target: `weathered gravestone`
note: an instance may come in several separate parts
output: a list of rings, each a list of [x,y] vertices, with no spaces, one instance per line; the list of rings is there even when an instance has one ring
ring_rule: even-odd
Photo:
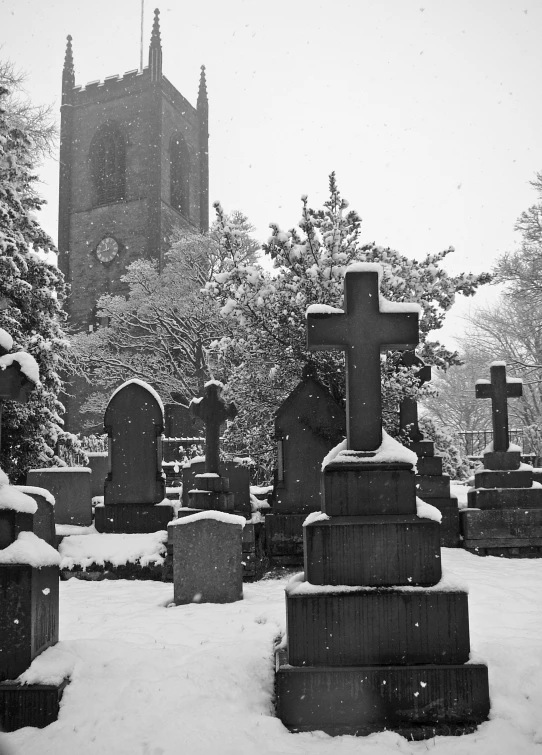
[[[266,517],[266,540],[269,556],[276,563],[285,565],[301,564],[303,560],[303,522],[307,514],[321,508],[320,474],[322,459],[346,435],[345,410],[318,380],[314,365],[310,363],[304,367],[302,379],[275,413],[275,436],[277,444],[277,465],[273,490],[273,512]]]
[[[233,503],[235,512],[244,515],[248,520],[251,515],[250,484],[250,467],[244,459],[239,458],[235,459],[220,461],[219,466],[219,476],[228,479],[228,491],[233,494]],[[196,477],[206,471],[205,464],[205,457],[197,457],[181,467],[182,481],[182,498],[183,506],[189,506],[189,492],[196,487]]]
[[[163,428],[163,406],[156,392],[147,384],[139,380],[130,380],[122,385],[111,397],[104,416],[104,425],[109,441],[110,471],[104,484],[104,505],[95,507],[95,526],[99,532],[143,533],[164,530],[174,515],[174,508],[169,504],[163,504],[165,497],[165,480],[162,472],[161,435]]]
[[[51,468],[32,469],[27,472],[26,484],[32,487],[43,488],[50,492],[55,500],[55,520],[57,524],[88,526],[92,521],[91,469],[84,467],[49,467]]]
[[[236,416],[237,411],[233,403],[226,404],[222,397],[223,385],[218,381],[211,380],[205,384],[204,396],[191,401],[190,408],[195,417],[203,421],[205,425],[205,472],[196,475],[195,480],[196,487],[188,492],[188,505],[192,508],[207,510],[233,511],[234,505],[234,498],[229,489],[229,479],[220,475],[220,460],[219,456],[220,440],[220,428],[227,419],[232,419]]]
[[[460,511],[460,522],[464,548],[475,554],[515,557],[542,557],[542,486],[533,480],[532,466],[521,463],[521,449],[509,443],[507,399],[522,396],[522,380],[506,378],[506,367],[504,362],[493,362],[490,366],[491,380],[478,380],[475,385],[477,398],[489,398],[492,402],[493,441],[483,455],[483,468],[475,472],[475,487],[468,491],[468,508]]]
[[[40,538],[53,547],[57,548],[57,539],[55,527],[55,500],[53,495],[47,489],[29,486],[13,486],[13,488],[31,497],[37,505],[37,509],[33,517],[33,526],[32,530],[36,536]]]
[[[457,497],[450,495],[450,476],[443,473],[442,458],[434,455],[434,442],[425,440],[419,426],[417,400],[407,397],[400,403],[399,420],[401,433],[410,441],[408,447],[418,455],[416,482],[418,496],[437,508],[442,513],[440,546],[449,547],[459,547],[459,513]],[[412,369],[421,386],[431,380],[431,367],[427,365],[412,351],[404,351],[399,363]]]
[[[242,582],[243,578],[241,558],[243,529],[246,523],[244,517],[216,511],[203,511],[171,522],[168,527],[168,540],[173,544],[173,565],[174,601],[177,605],[195,602],[227,603],[242,600],[243,596]]]
[[[344,312],[318,306],[307,310],[308,348],[340,348],[346,351],[347,405],[347,442],[333,451],[324,462],[322,512],[309,515],[304,527],[305,572],[287,586],[287,649],[278,652],[276,678],[277,714],[292,731],[322,730],[333,735],[347,734],[364,735],[387,728],[414,739],[471,731],[489,715],[487,667],[470,663],[467,592],[441,579],[438,511],[422,503],[417,506],[413,468],[415,454],[381,433],[380,351],[413,349],[418,341],[418,314],[412,305],[389,303],[379,297],[380,265],[356,265],[346,270]]]

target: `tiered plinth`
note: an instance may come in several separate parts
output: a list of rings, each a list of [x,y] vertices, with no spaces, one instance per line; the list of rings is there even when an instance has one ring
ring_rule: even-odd
[[[417,739],[443,734],[460,734],[474,730],[489,714],[487,667],[468,663],[470,648],[466,591],[442,579],[439,524],[435,521],[417,517],[415,479],[410,463],[383,464],[347,462],[328,465],[323,475],[323,514],[304,526],[305,573],[292,578],[286,590],[287,622],[287,647],[277,655],[276,684],[277,715],[291,731],[322,730],[333,735],[349,734],[364,735],[387,728]]]
[[[213,510],[229,512],[233,512],[234,508],[234,497],[233,493],[229,492],[229,482],[228,478],[220,476],[218,474],[204,473],[195,476],[195,483],[196,487],[188,492],[188,507],[204,510]]]
[[[411,444],[411,448],[418,456],[416,483],[417,494],[421,499],[434,506],[441,512],[442,516],[440,535],[440,542],[442,547],[459,547],[460,543],[459,518],[458,499],[450,494],[450,477],[442,472],[442,458],[434,455],[434,444],[430,441],[422,441]]]
[[[468,507],[460,513],[464,548],[478,555],[491,555],[516,558],[527,557],[542,557],[542,486],[533,482],[533,472],[530,466],[521,463],[520,452],[500,452],[484,453],[484,468],[475,473],[475,487],[468,491]]]

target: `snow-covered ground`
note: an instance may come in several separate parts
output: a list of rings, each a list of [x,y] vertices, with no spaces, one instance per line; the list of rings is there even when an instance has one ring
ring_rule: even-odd
[[[321,733],[290,734],[273,715],[273,641],[285,627],[284,579],[244,585],[244,601],[226,605],[196,604],[172,607],[173,586],[164,583],[119,581],[85,582],[74,579],[61,583],[61,642],[38,658],[32,669],[39,674],[72,669],[72,682],[65,690],[59,721],[42,730],[28,728],[5,736],[1,744],[16,755],[315,755],[434,753],[438,755],[520,755],[542,754],[542,560],[512,560],[476,557],[460,550],[443,549],[443,564],[470,584],[470,618],[472,655],[488,662],[492,708],[491,719],[474,734],[458,738],[439,738],[413,744],[389,731],[361,739],[350,737],[331,738]]]

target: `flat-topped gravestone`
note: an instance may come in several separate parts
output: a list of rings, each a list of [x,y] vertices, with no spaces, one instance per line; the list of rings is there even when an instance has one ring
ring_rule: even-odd
[[[177,520],[168,526],[168,540],[172,543],[173,553],[174,601],[177,605],[191,603],[227,603],[243,599],[242,574],[242,535],[246,520],[239,516],[216,511],[204,511]]]
[[[92,523],[91,470],[85,467],[52,467],[40,469],[32,469],[28,471],[26,481],[27,486],[45,489],[55,498],[55,524],[62,524],[87,526]]]
[[[521,463],[521,448],[510,445],[508,425],[508,398],[522,396],[522,379],[507,378],[505,362],[493,362],[490,366],[490,380],[477,380],[476,385],[476,398],[491,399],[492,407],[493,441],[483,454],[484,466],[475,472],[474,487],[468,491],[468,507],[460,512],[460,522],[464,548],[475,554],[509,557],[542,557],[542,489],[533,479],[532,466]]]
[[[222,396],[224,385],[218,381],[212,380],[205,384],[203,397],[192,399],[190,406],[191,412],[205,424],[205,471],[197,475],[194,482],[195,486],[192,490],[188,491],[188,507],[207,510],[234,511],[234,496],[230,491],[228,478],[220,476],[220,427],[229,419],[233,419],[237,413],[234,403],[226,403]]]
[[[238,457],[231,460],[224,460],[219,463],[219,476],[228,480],[229,492],[233,494],[233,504],[235,512],[250,518],[251,514],[250,485],[250,467],[247,458]],[[198,457],[182,466],[182,500],[185,507],[189,506],[189,492],[197,488],[196,478],[201,479],[199,476],[205,473],[205,462],[204,457]]]
[[[418,404],[415,399],[406,396],[400,404],[399,411],[399,427],[402,439],[418,455],[416,482],[417,495],[438,509],[442,515],[440,531],[441,535],[440,541],[442,547],[458,547],[460,543],[458,501],[450,492],[450,476],[443,473],[443,459],[434,455],[434,443],[425,439],[419,427]],[[427,365],[412,351],[405,351],[398,363],[411,369],[421,386],[431,380],[431,367]]]
[[[347,269],[345,276],[345,312],[319,306],[308,308],[308,348],[346,348],[347,416],[347,440],[333,449],[323,461],[322,510],[309,515],[304,523],[305,572],[290,581],[286,594],[287,616],[287,644],[276,656],[276,710],[283,723],[292,731],[322,730],[331,735],[365,735],[388,728],[412,739],[471,732],[489,713],[487,668],[482,664],[469,664],[468,598],[464,586],[442,575],[440,552],[440,511],[417,498],[413,467],[417,460],[416,454],[382,432],[380,393],[380,349],[411,350],[418,341],[417,313],[412,305],[395,305],[379,297],[380,265],[359,265]]]
[[[163,429],[163,406],[159,397],[151,386],[135,378],[125,383],[115,391],[110,400],[104,416],[104,427],[109,439],[109,471],[104,486],[104,505],[95,509],[95,525],[99,532],[118,532],[135,533],[150,532],[165,529],[173,514],[173,506],[156,506],[166,498],[165,479],[162,470],[161,436]]]

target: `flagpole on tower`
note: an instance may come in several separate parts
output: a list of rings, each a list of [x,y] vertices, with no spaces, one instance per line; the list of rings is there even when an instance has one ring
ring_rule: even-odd
[[[140,41],[140,65],[139,67],[140,73],[143,69],[143,44],[144,22],[144,0],[141,0],[141,18]]]

